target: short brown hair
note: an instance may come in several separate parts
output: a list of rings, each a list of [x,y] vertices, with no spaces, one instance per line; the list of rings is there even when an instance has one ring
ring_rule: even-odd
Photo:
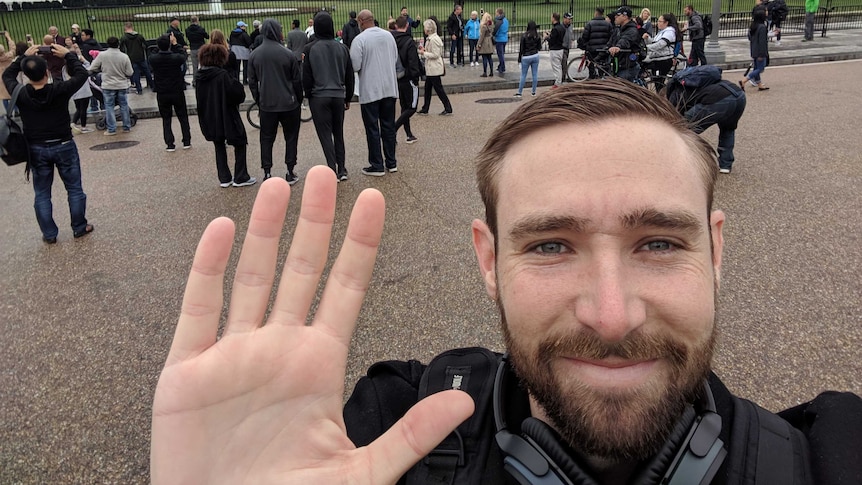
[[[228,57],[228,53],[227,48],[219,44],[211,44],[204,44],[198,51],[198,56],[199,64],[204,67],[222,67],[227,63]]]
[[[624,80],[597,80],[567,85],[543,95],[524,105],[506,118],[494,131],[476,158],[476,172],[478,188],[485,207],[487,226],[497,236],[497,221],[496,206],[499,196],[496,182],[506,155],[512,146],[525,137],[546,127],[561,123],[585,124],[616,118],[646,118],[664,123],[674,129],[692,151],[692,160],[698,167],[707,196],[707,218],[712,210],[713,192],[718,169],[716,152],[707,141],[692,131],[688,123],[665,98]]]

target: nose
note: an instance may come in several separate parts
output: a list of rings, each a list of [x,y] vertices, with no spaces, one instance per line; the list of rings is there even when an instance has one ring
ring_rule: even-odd
[[[638,284],[631,271],[627,271],[626,265],[619,255],[602,254],[590,261],[585,269],[578,277],[581,281],[576,285],[582,290],[576,301],[575,313],[578,322],[594,331],[605,343],[616,343],[625,339],[628,334],[645,324],[646,308],[638,290]]]

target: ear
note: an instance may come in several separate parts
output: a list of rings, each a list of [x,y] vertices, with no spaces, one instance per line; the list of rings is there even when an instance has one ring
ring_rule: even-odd
[[[715,210],[710,216],[710,229],[712,240],[712,258],[717,287],[720,286],[721,269],[723,249],[723,227],[726,217],[722,210]]]
[[[495,243],[494,236],[489,228],[484,222],[477,219],[472,222],[472,239],[480,271],[485,283],[486,291],[491,299],[496,301],[498,292],[496,274],[496,264]]]

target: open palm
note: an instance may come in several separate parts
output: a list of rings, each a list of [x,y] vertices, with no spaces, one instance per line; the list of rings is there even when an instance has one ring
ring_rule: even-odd
[[[286,181],[272,178],[261,186],[254,208],[233,284],[228,320],[222,338],[216,339],[222,307],[223,281],[234,234],[233,222],[223,217],[212,222],[202,236],[192,267],[174,340],[157,388],[153,408],[151,471],[153,483],[393,483],[472,412],[472,402],[466,394],[455,391],[438,394],[420,402],[397,424],[372,445],[357,450],[347,437],[342,415],[343,384],[349,343],[370,279],[383,226],[384,202],[379,191],[364,190],[354,206],[343,247],[332,269],[311,326],[305,324],[326,260],[334,214],[336,181],[330,169],[316,166],[309,173],[299,219],[273,307],[266,324],[262,326],[274,279],[279,240],[290,193]]]

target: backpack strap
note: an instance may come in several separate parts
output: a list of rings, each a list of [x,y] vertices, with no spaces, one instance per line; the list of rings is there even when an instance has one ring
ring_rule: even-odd
[[[495,376],[500,357],[486,348],[471,348],[450,350],[439,355],[430,362],[423,373],[418,391],[418,400],[438,392],[450,389],[458,389],[466,392],[474,399],[475,412],[424,458],[417,463],[406,475],[406,483],[410,485],[431,484],[450,484],[459,483],[482,483],[482,475],[493,440],[493,422],[491,407]]]
[[[728,459],[728,483],[737,483],[751,485],[785,484],[790,485],[806,485],[812,483],[808,443],[803,434],[783,419],[744,399],[734,398],[734,415],[731,435],[733,444]]]
[[[24,89],[25,85],[20,82],[14,89],[11,98],[9,107],[6,113],[7,117],[11,117],[15,110],[18,98],[22,90]]]

